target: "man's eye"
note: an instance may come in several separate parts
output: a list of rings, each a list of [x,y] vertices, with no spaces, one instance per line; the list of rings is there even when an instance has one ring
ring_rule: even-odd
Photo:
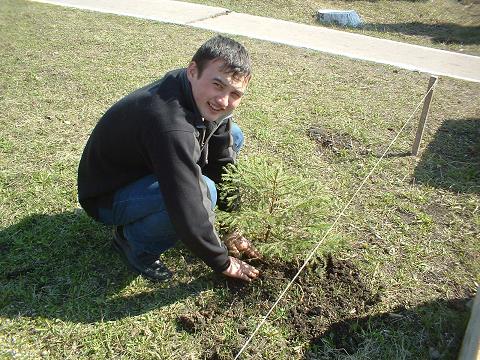
[[[219,89],[223,88],[222,87],[222,84],[218,83],[214,83],[214,86]]]

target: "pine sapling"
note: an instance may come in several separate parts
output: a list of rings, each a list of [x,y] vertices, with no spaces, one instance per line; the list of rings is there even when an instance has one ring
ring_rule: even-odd
[[[325,227],[325,219],[330,207],[330,201],[325,192],[319,184],[305,177],[285,170],[284,166],[269,159],[258,158],[247,158],[228,169],[220,189],[220,193],[224,201],[230,204],[240,201],[241,205],[237,211],[229,212],[219,212],[217,218],[221,225],[231,230],[239,229],[266,255],[276,256],[284,258],[292,258],[299,255],[316,242]]]

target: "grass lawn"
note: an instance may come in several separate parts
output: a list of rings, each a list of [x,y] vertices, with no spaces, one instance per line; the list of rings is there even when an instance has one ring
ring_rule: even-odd
[[[354,29],[336,27],[341,30],[351,31],[371,36],[379,37],[447,50],[456,51],[474,55],[480,55],[480,2],[473,0],[458,1],[454,0],[403,0],[398,1],[392,0],[281,0],[266,1],[250,0],[245,1],[225,0],[186,0],[192,2],[223,7],[234,11],[304,23],[319,25],[315,16],[319,9],[356,10],[365,24],[360,28]]]
[[[110,230],[90,220],[78,207],[76,196],[76,170],[86,139],[98,119],[111,104],[130,91],[159,78],[165,71],[186,65],[197,47],[213,33],[129,18],[13,0],[0,1],[0,114],[0,358],[47,359],[232,359],[306,257],[308,247],[318,241],[322,232],[307,239],[295,226],[305,213],[294,212],[284,221],[283,234],[272,234],[266,243],[251,234],[252,240],[266,252],[262,278],[247,287],[215,275],[180,245],[162,257],[175,274],[173,281],[156,285],[132,274],[110,248]],[[442,77],[435,91],[421,156],[417,159],[406,155],[412,144],[418,112],[322,246],[311,265],[295,283],[243,355],[248,359],[455,359],[469,314],[468,303],[480,282],[480,85]],[[332,224],[338,211],[345,204],[424,95],[428,81],[427,75],[239,37],[250,51],[255,65],[253,81],[236,117],[248,140],[240,160],[255,165],[254,159],[267,159],[273,168],[281,169],[286,180],[305,179],[316,185],[293,195],[324,199],[315,216],[323,224]],[[296,235],[285,243],[272,244],[288,234]]]

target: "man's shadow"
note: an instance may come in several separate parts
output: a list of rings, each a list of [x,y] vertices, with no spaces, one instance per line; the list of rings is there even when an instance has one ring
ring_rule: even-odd
[[[187,265],[194,270],[190,275],[197,277],[193,281],[181,282],[174,279],[163,283],[153,283],[145,281],[148,291],[136,292],[128,289],[128,285],[137,278],[125,265],[111,247],[111,231],[91,220],[81,211],[49,215],[40,214],[28,216],[17,223],[0,231],[0,316],[7,317],[27,316],[52,318],[75,322],[89,323],[101,320],[107,321],[144,313],[150,310],[171,304],[179,300],[193,296],[204,289],[211,286],[215,275],[208,271],[206,276],[203,264],[191,257],[184,249],[174,249],[169,251],[174,261],[178,261],[179,267],[186,266],[185,258],[192,263]]]
[[[429,143],[421,155],[421,159],[414,172],[414,182],[424,184],[457,192],[470,193],[480,193],[480,119],[474,118],[475,119],[446,120],[438,130],[435,135],[434,139]]]

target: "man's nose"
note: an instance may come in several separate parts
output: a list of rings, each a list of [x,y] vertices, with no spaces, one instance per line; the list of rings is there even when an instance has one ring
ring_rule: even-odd
[[[222,94],[217,97],[217,101],[221,106],[226,107],[228,106],[229,97],[228,94]]]

